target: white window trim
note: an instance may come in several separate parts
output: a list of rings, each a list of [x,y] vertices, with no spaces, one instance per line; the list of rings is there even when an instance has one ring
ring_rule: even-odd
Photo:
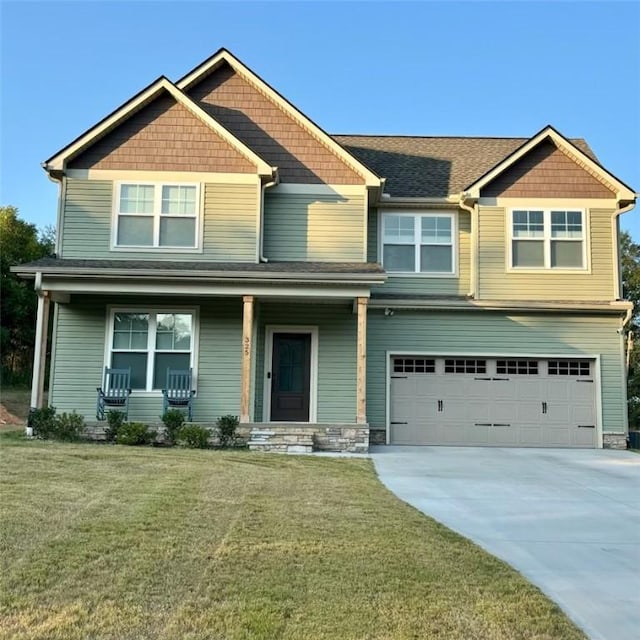
[[[307,334],[311,336],[309,405],[309,423],[317,423],[317,398],[318,376],[318,357],[319,331],[317,326],[295,325],[267,325],[265,329],[265,345],[263,399],[263,422],[267,423],[271,422],[271,400],[273,345],[273,337],[275,333],[292,333]]]
[[[454,212],[423,210],[413,210],[395,209],[387,211],[382,211],[378,217],[378,261],[384,267],[383,257],[384,253],[384,217],[388,215],[400,215],[414,218],[426,216],[437,217],[447,217],[451,219],[452,246],[452,272],[429,272],[415,271],[407,272],[387,271],[389,277],[412,278],[455,278],[459,276],[458,269],[459,263],[458,256],[459,248],[458,225],[458,215]],[[421,241],[421,225],[415,225],[414,230],[415,265],[419,266],[419,261]]]
[[[155,181],[130,179],[126,180],[114,181],[112,203],[111,244],[110,249],[115,252],[184,253],[203,253],[204,204],[204,194],[205,190],[199,182],[182,182],[178,180]],[[195,216],[195,231],[194,236],[195,246],[191,247],[177,246],[158,246],[161,212],[162,186],[176,186],[195,187],[197,208]],[[118,228],[120,216],[120,201],[121,187],[127,185],[154,186],[154,212],[150,214],[139,214],[154,218],[154,246],[126,245],[118,245]]]
[[[524,205],[517,207],[513,207],[508,210],[510,215],[506,216],[507,260],[506,271],[516,273],[556,273],[567,274],[574,273],[579,274],[590,273],[589,251],[588,246],[590,234],[587,210],[583,208],[563,205],[549,206]],[[562,238],[555,239],[551,237],[551,211],[565,211],[580,212],[582,219],[582,267],[551,267],[551,241],[556,240],[567,240]],[[544,248],[544,266],[536,267],[518,267],[513,265],[513,217],[514,211],[542,211],[544,223],[543,236],[532,240],[542,241]]]
[[[114,317],[116,313],[146,313],[150,314],[190,313],[193,318],[190,366],[192,370],[192,381],[193,389],[197,391],[197,371],[199,339],[199,307],[177,307],[147,306],[143,304],[138,306],[107,306],[107,315],[103,369],[111,366],[112,347],[113,343]],[[153,367],[148,360],[147,367],[147,372],[146,388],[132,390],[131,396],[142,396],[159,397],[163,394],[160,389],[153,389]],[[146,354],[155,353],[155,345],[151,345],[152,332],[149,331]]]

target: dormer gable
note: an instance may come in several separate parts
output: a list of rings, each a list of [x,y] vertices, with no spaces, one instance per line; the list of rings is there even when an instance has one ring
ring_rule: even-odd
[[[464,189],[464,197],[472,199],[480,197],[487,198],[505,197],[522,198],[596,198],[615,199],[621,202],[632,202],[636,196],[631,189],[552,127],[547,126],[487,172],[472,184]]]

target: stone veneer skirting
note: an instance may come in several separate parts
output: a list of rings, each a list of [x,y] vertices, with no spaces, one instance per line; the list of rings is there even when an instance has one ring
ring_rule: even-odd
[[[367,453],[369,448],[369,427],[365,424],[339,424],[329,423],[325,424],[293,423],[248,423],[239,425],[237,432],[237,444],[241,446],[248,445],[250,450],[275,452],[306,453],[317,451]],[[105,440],[105,430],[107,426],[106,422],[88,422],[85,431],[87,437],[92,440],[101,441]],[[209,429],[211,433],[210,444],[215,446],[219,443],[215,423],[192,423]],[[148,425],[157,431],[157,443],[163,443],[163,426],[160,422]]]
[[[603,433],[603,447],[609,449],[627,449],[627,433]]]
[[[356,453],[367,453],[369,448],[369,428],[367,424],[343,424],[329,423],[325,424],[293,423],[255,423],[241,426],[250,428],[250,433],[248,445],[251,450],[262,451],[308,453],[314,451],[347,452]]]

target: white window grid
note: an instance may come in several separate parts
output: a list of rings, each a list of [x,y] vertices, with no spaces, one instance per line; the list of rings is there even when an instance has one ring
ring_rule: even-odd
[[[457,227],[455,214],[438,212],[420,213],[410,213],[398,211],[390,211],[382,214],[380,228],[380,262],[384,265],[383,257],[385,244],[414,246],[414,271],[409,273],[420,275],[453,276],[456,272],[456,246]],[[451,271],[447,272],[442,271],[432,272],[421,271],[421,248],[429,246],[451,246]],[[422,235],[422,219],[436,219],[436,238],[424,241]],[[450,227],[450,236],[448,240],[438,238],[439,233],[437,219],[448,219]],[[399,220],[399,234],[396,238],[387,237],[387,222],[394,218]],[[409,227],[406,223],[409,219],[413,223],[413,234],[408,234]],[[391,272],[395,274],[408,272]]]
[[[114,197],[114,217],[112,246],[119,249],[127,249],[188,251],[199,248],[200,240],[200,222],[202,206],[200,183],[139,181],[132,180],[117,182]],[[153,219],[153,228],[152,245],[119,244],[118,240],[119,234],[120,219],[127,216],[132,217]],[[194,242],[192,246],[160,244],[161,219],[194,219]],[[152,212],[121,212],[122,187],[153,187]],[[194,200],[195,205],[193,214],[169,212],[163,212],[163,202],[167,202],[167,198],[163,198],[164,188],[178,188],[179,192],[186,188],[193,188],[195,192]]]
[[[133,392],[158,392],[162,388],[154,388],[153,382],[156,354],[169,353],[190,353],[190,362],[189,366],[192,370],[195,386],[196,372],[198,328],[198,319],[197,308],[174,308],[168,309],[159,307],[125,308],[114,307],[109,309],[109,320],[107,328],[105,360],[105,366],[110,367],[113,353],[133,353],[148,354],[145,389],[137,389]],[[157,322],[157,316],[165,314],[179,314],[191,316],[191,340],[190,349],[176,349],[156,348]],[[149,315],[146,348],[114,348],[115,315],[119,313]]]
[[[543,269],[562,270],[586,270],[587,266],[586,227],[586,218],[584,209],[548,208],[542,209],[538,208],[532,209],[517,208],[511,210],[509,221],[509,268],[516,270],[539,270]],[[553,241],[572,242],[582,243],[582,265],[570,267],[551,267],[551,249]],[[524,242],[539,242],[543,244],[544,262],[543,266],[529,266],[519,267],[513,264],[513,241]],[[553,235],[554,225],[559,231],[561,224],[553,224],[554,214],[564,214],[565,221],[564,228],[564,235]],[[514,234],[516,213],[527,213],[527,222],[520,224],[519,235]],[[580,218],[580,229],[578,230],[575,224],[568,224],[569,214],[578,214]],[[542,213],[543,225],[542,233],[537,223],[532,218],[531,213]]]

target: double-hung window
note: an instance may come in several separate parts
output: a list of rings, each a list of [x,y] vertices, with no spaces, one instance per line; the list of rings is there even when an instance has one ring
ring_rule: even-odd
[[[193,310],[168,311],[138,309],[136,310],[113,310],[111,314],[108,361],[113,368],[131,368],[131,389],[146,391],[160,390],[165,387],[167,369],[186,369],[193,368],[195,342],[194,335],[196,316]]]
[[[516,268],[541,269],[585,269],[585,247],[584,214],[583,210],[538,209],[532,210],[517,209],[512,211],[511,226],[511,267]]]
[[[455,268],[454,262],[455,250],[455,220],[453,214],[439,213],[406,213],[385,213],[382,217],[382,263],[387,272],[435,274],[454,274]]]
[[[198,249],[198,225],[200,202],[198,184],[119,183],[116,192],[116,224],[114,246],[119,247],[189,249]]]

